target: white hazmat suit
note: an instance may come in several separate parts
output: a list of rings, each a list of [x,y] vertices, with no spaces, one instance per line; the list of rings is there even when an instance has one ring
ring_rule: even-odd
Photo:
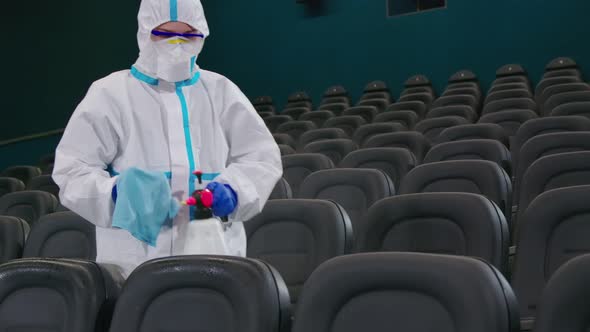
[[[117,72],[92,84],[86,96],[74,112],[57,149],[53,177],[60,188],[60,198],[62,204],[96,225],[97,262],[120,265],[126,277],[140,264],[150,259],[178,254],[178,248],[183,248],[185,241],[199,241],[199,238],[187,238],[185,231],[189,220],[189,208],[184,206],[173,221],[163,226],[154,248],[138,240],[124,230],[111,227],[114,207],[112,191],[116,181],[116,174],[131,167],[163,172],[169,175],[172,195],[179,200],[185,199],[196,189],[204,188],[211,180],[232,186],[238,197],[238,206],[229,219],[235,223],[225,233],[226,245],[234,255],[246,255],[246,237],[242,221],[246,221],[260,212],[282,173],[282,168],[279,149],[265,125],[249,101],[236,85],[221,75],[199,69],[192,58],[190,77],[184,81],[171,83],[158,78],[159,64],[154,44],[150,37],[151,30],[168,21],[184,22],[199,30],[206,37],[209,31],[201,3],[197,0],[143,0],[138,17],[140,56],[131,70]],[[202,170],[204,183],[200,184],[192,173],[196,170]]]

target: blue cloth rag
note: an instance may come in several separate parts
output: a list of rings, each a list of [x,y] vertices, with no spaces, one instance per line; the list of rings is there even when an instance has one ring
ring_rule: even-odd
[[[124,229],[130,232],[134,237],[155,247],[162,226],[167,220],[175,217],[180,208],[180,204],[176,199],[172,197],[168,180],[162,172],[151,172],[135,168],[130,168],[120,174],[116,184],[116,192],[113,198],[116,198],[112,226],[118,228]]]

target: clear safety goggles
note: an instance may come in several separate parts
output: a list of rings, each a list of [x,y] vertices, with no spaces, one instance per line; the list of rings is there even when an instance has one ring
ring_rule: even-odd
[[[198,33],[199,32],[179,33],[171,32],[156,30],[155,29],[151,31],[152,35],[163,38],[169,38],[178,37],[187,39],[204,38],[204,34]]]

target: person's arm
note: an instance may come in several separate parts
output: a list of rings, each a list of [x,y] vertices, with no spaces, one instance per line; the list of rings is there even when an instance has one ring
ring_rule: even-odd
[[[114,206],[113,199],[113,189],[116,181],[115,177],[111,178],[106,169],[116,155],[118,143],[118,136],[113,125],[112,111],[115,106],[106,95],[93,85],[70,119],[63,136],[57,148],[53,173],[53,178],[60,189],[60,200],[63,205],[99,227],[111,227]]]
[[[235,211],[229,216],[231,220],[240,221],[247,221],[261,212],[276,184],[282,175],[282,165],[280,151],[272,136],[248,99],[233,83],[228,82],[225,91],[224,106],[220,115],[221,125],[229,146],[229,155],[228,166],[214,181],[229,185],[237,194],[238,205]]]

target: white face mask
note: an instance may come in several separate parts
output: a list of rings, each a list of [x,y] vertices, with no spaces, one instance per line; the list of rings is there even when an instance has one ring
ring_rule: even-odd
[[[193,76],[196,65],[193,61],[203,48],[203,39],[193,41],[180,37],[174,37],[155,42],[155,47],[157,55],[157,66],[156,75],[163,80],[170,82],[179,82],[189,79]]]

